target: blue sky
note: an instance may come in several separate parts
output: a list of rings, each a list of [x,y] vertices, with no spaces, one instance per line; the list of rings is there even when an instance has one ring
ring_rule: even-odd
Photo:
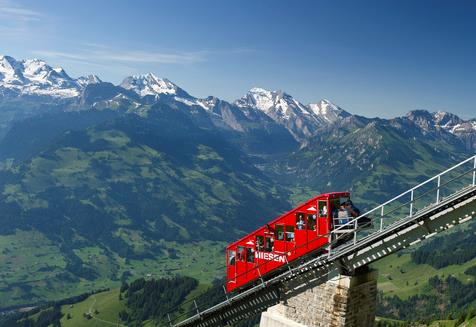
[[[53,66],[62,66],[73,77],[94,72],[104,80],[119,83],[126,75],[150,72],[168,78],[196,97],[214,95],[227,100],[235,100],[253,86],[284,90],[306,104],[326,97],[350,112],[368,116],[391,117],[401,115],[413,109],[444,110],[456,113],[466,118],[476,117],[476,1],[386,1],[285,1],[271,0],[227,1],[223,0],[123,1],[116,0],[76,1],[48,0],[36,1],[0,0],[0,53],[12,55],[18,59],[36,57],[44,59]]]

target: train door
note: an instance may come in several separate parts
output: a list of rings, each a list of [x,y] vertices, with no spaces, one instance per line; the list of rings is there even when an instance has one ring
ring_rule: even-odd
[[[275,227],[275,237],[274,248],[274,252],[281,253],[282,253],[286,252],[287,248],[286,249],[285,230],[285,225],[283,224],[276,224]]]
[[[246,251],[244,246],[238,246],[237,249],[236,269],[237,283],[240,285],[246,282],[246,274],[247,270],[246,257]]]
[[[318,220],[317,224],[318,228],[318,234],[326,237],[329,230],[329,218],[331,215],[330,213],[328,200],[319,200],[318,203]]]
[[[308,247],[312,249],[316,248],[317,234],[317,210],[313,205],[313,207],[307,210],[306,217],[306,230],[307,235]]]
[[[304,212],[297,212],[296,214],[296,218],[295,233],[294,233],[296,248],[294,252],[295,255],[298,256],[306,252],[307,252],[307,246],[308,248],[307,239],[307,235],[306,216]]]
[[[286,224],[285,228],[286,248],[286,252],[287,250],[288,254],[295,253],[294,248],[295,250],[296,245],[295,236],[295,226],[290,224]]]
[[[275,249],[274,243],[275,245],[274,237],[272,233],[266,232],[264,236],[257,236],[256,238],[257,250],[259,253],[258,257],[263,261],[257,263],[258,267],[256,270],[259,276],[266,274],[268,272],[274,268],[273,262],[267,259],[267,253],[272,253]]]
[[[247,271],[246,275],[247,281],[250,281],[255,279],[260,276],[259,275],[256,270],[255,268],[256,264],[255,254],[255,250],[252,246],[248,246],[245,248],[246,252],[246,259],[245,257],[246,263],[246,271]]]
[[[232,283],[236,283],[236,250],[234,249],[229,249],[227,253],[227,276],[228,282]]]

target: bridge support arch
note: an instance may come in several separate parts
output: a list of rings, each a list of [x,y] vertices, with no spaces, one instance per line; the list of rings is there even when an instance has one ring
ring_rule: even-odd
[[[322,327],[326,326],[339,327],[357,326],[362,327],[374,325],[377,293],[377,272],[363,267],[351,275],[339,274],[328,277],[326,281],[318,281],[296,288],[296,282],[287,282],[282,289],[280,303],[262,313],[260,327]]]

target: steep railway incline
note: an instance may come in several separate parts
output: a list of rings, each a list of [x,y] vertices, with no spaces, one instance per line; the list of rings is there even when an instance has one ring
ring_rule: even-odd
[[[176,327],[196,326],[200,327],[225,326],[261,312],[278,303],[285,293],[293,292],[307,285],[323,283],[331,276],[341,273],[351,274],[356,270],[389,255],[457,225],[468,221],[476,216],[476,155],[475,155],[367,212],[344,225],[339,226],[328,235],[330,244],[322,255],[295,263],[288,263],[280,274],[270,279],[262,279],[260,284],[236,295],[230,296],[224,301],[209,308],[201,308],[195,303],[195,315],[187,313],[172,319],[169,315],[169,325]],[[358,229],[358,220],[364,217],[371,217],[373,222],[372,229]]]

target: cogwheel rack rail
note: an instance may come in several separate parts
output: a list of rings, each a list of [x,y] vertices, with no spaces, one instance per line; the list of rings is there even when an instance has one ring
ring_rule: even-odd
[[[257,314],[278,303],[282,292],[289,292],[310,283],[320,283],[325,281],[328,276],[342,272],[351,273],[360,267],[366,266],[388,255],[419,242],[440,232],[470,220],[476,216],[476,154],[469,158],[442,172],[333,230],[328,234],[329,244],[323,254],[286,264],[278,275],[266,280],[261,279],[259,284],[236,295],[225,295],[222,302],[207,308],[203,305],[198,305],[195,298],[184,303],[191,304],[193,313],[187,312],[172,316],[172,311],[162,317],[168,321],[161,326],[182,327],[196,326],[201,327],[214,327],[225,326]],[[372,217],[372,228],[358,229],[358,220],[364,217]]]

